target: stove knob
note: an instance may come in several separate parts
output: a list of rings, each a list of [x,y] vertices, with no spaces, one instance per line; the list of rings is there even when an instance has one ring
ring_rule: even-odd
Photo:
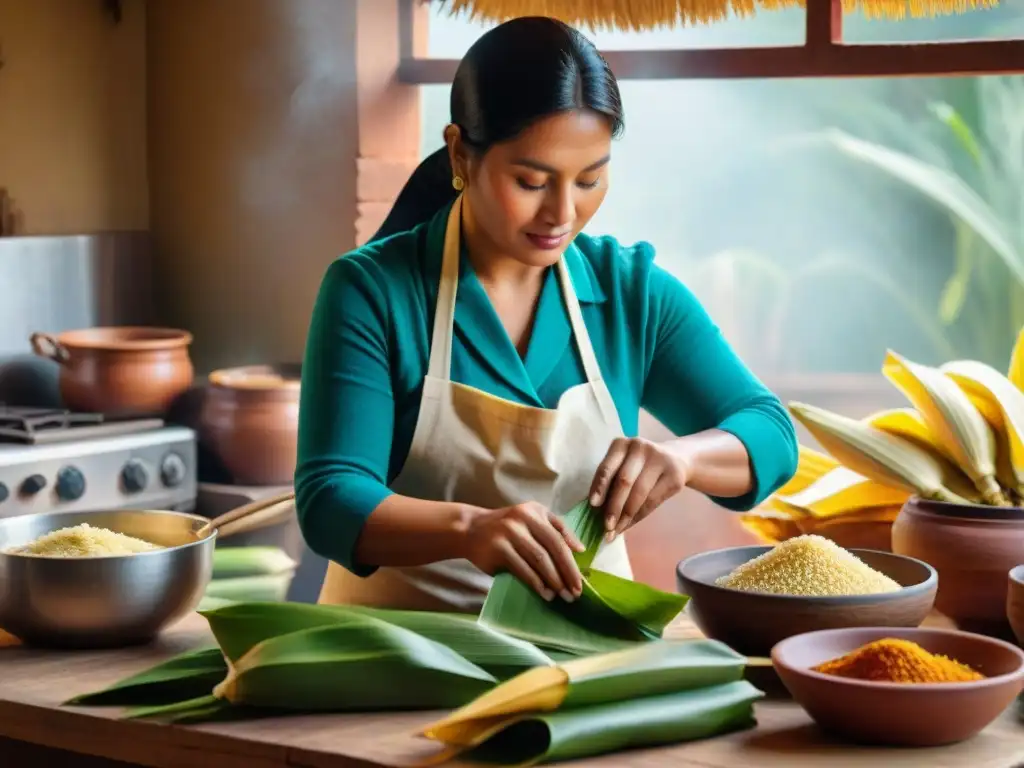
[[[58,471],[56,479],[55,489],[58,498],[63,501],[73,501],[78,499],[84,494],[86,483],[84,476],[81,471],[72,466],[66,466]]]
[[[47,481],[43,475],[39,474],[33,474],[25,479],[22,483],[19,490],[22,495],[30,496],[34,495],[46,487]]]
[[[174,487],[179,485],[183,482],[186,472],[185,462],[179,454],[173,452],[166,455],[162,461],[160,470],[162,483],[168,487]]]
[[[137,493],[141,491],[146,487],[148,480],[148,473],[143,463],[137,459],[131,459],[123,467],[121,473],[121,479],[124,490],[128,493]]]
[[[0,503],[6,500],[9,496],[9,489],[4,483],[0,482]]]

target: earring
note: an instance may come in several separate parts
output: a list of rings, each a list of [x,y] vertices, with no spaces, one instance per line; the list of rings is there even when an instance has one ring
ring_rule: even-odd
[[[452,187],[457,191],[461,191],[465,188],[465,183],[462,177],[458,175],[455,175],[452,180]]]

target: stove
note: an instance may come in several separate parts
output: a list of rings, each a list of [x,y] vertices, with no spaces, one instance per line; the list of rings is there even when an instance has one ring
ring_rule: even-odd
[[[161,419],[108,421],[98,414],[77,413],[55,408],[29,408],[0,405],[0,517],[52,511],[82,511],[122,508],[193,510],[196,497],[196,432],[183,426],[168,425]]]

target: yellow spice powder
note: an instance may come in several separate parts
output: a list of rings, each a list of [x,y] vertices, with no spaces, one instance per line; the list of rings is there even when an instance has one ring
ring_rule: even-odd
[[[923,683],[967,682],[984,679],[986,677],[965,664],[945,656],[931,653],[912,641],[896,638],[883,638],[863,646],[847,654],[812,668],[815,671],[836,676],[876,682]]]
[[[716,585],[739,590],[784,595],[820,596],[864,595],[890,592],[902,589],[900,584],[869,566],[857,557],[828,539],[813,533],[786,540],[763,554],[740,565],[730,573],[717,579]]]

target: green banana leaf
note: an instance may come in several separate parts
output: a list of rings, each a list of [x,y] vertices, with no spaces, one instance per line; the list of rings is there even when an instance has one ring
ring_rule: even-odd
[[[173,658],[142,672],[124,679],[107,688],[91,693],[76,696],[66,701],[64,705],[93,706],[120,706],[169,704],[209,694],[215,685],[225,678],[228,667],[220,648],[212,647],[189,652]]]
[[[764,694],[744,680],[734,682],[631,700],[614,701],[581,709],[560,710],[552,713],[528,714],[495,726],[481,735],[482,741],[465,755],[473,760],[494,765],[522,767],[600,755],[630,748],[653,747],[712,737],[756,725],[753,703]]]
[[[384,609],[343,605],[314,605],[298,603],[239,603],[203,613],[224,655],[233,661],[238,660],[261,642],[298,630],[334,625],[347,621],[349,616],[369,616],[413,632],[450,648],[500,680],[506,679],[528,668],[553,665],[553,661],[539,649],[525,641],[511,637],[479,623],[469,615]]]
[[[363,711],[433,709],[462,706],[498,683],[493,676],[448,647],[413,632],[372,617],[352,613],[337,624],[296,631],[261,642],[232,664],[228,677],[214,691],[214,695],[236,704],[303,711]]]
[[[291,570],[283,573],[244,576],[210,580],[204,593],[204,597],[223,600],[255,602],[262,601],[284,601],[293,577]]]
[[[688,599],[685,595],[669,593],[592,568],[592,564],[604,535],[602,516],[585,500],[568,512],[564,519],[584,545],[585,551],[574,555],[584,578],[583,592],[577,600],[569,602],[558,599],[548,602],[508,571],[496,575],[478,619],[480,623],[506,634],[523,639],[546,650],[582,655],[607,652],[627,647],[631,644],[659,639],[665,628],[683,609]]]
[[[213,552],[213,561],[212,580],[252,576],[271,575],[295,571],[297,564],[288,554],[278,547],[268,546],[218,546]]]

